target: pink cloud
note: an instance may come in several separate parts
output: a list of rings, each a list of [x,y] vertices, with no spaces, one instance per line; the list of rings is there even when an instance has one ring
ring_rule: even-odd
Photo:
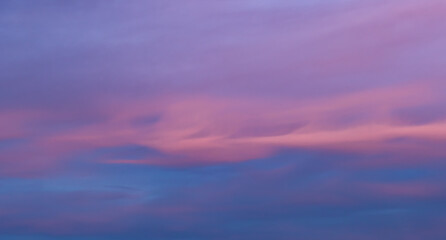
[[[392,143],[388,141],[397,138],[410,138],[437,141],[446,140],[446,123],[441,121],[415,125],[406,123],[403,119],[396,118],[393,113],[397,109],[429,104],[435,96],[433,91],[423,86],[413,84],[413,86],[361,92],[332,98],[313,100],[283,100],[279,99],[268,101],[256,98],[219,98],[208,96],[180,96],[157,101],[157,106],[145,105],[144,101],[135,102],[131,101],[109,112],[107,121],[44,138],[38,143],[42,147],[54,147],[61,151],[72,151],[78,149],[89,149],[135,144],[157,149],[165,153],[194,159],[207,159],[207,161],[238,161],[266,156],[282,148],[303,148],[336,149],[347,151],[376,151],[397,149],[398,151],[405,147],[403,143]],[[132,124],[135,119],[153,114],[161,116],[156,122],[142,126]],[[336,119],[350,117],[352,121],[341,121]]]
[[[24,152],[18,147],[0,151],[4,171],[14,174],[40,169],[50,169],[64,163],[63,159],[78,153],[87,152],[99,148],[129,145],[138,145],[159,150],[170,158],[159,157],[142,160],[112,159],[101,159],[105,163],[148,164],[185,164],[241,161],[269,156],[284,148],[331,150],[346,152],[390,152],[402,154],[426,153],[430,145],[417,143],[415,147],[411,141],[393,141],[393,139],[417,139],[423,142],[439,142],[446,141],[446,121],[432,121],[421,124],[412,124],[404,119],[397,118],[394,113],[397,109],[425,106],[436,102],[439,98],[437,90],[426,84],[413,84],[405,86],[363,91],[331,97],[312,99],[284,99],[278,98],[267,100],[256,97],[224,97],[188,95],[167,96],[154,100],[132,100],[122,101],[117,104],[105,103],[99,111],[105,116],[104,120],[68,129],[44,133],[23,132],[27,125],[31,125],[42,118],[51,119],[61,117],[53,113],[37,118],[20,116],[17,121],[10,117],[8,121],[20,124],[15,128],[30,139]],[[148,116],[158,116],[154,121],[142,124],[134,124],[138,120]],[[446,152],[437,148],[433,155],[444,156]]]
[[[420,124],[412,124],[409,120],[396,117],[394,111],[440,103],[445,100],[441,95],[445,87],[441,79],[436,82],[427,79],[442,76],[441,68],[425,74],[430,66],[418,58],[427,43],[443,37],[440,30],[446,7],[442,1],[422,2],[411,0],[403,3],[396,1],[370,1],[342,4],[335,8],[325,5],[314,6],[318,11],[310,11],[301,17],[289,11],[290,2],[273,3],[274,8],[267,11],[250,4],[240,11],[240,5],[224,3],[215,4],[194,2],[186,7],[195,14],[180,17],[176,15],[179,8],[166,8],[167,18],[157,19],[162,27],[186,23],[187,34],[181,38],[175,33],[156,32],[175,43],[172,39],[182,39],[182,44],[172,57],[164,56],[150,76],[157,80],[138,79],[130,82],[145,89],[153,85],[170,90],[148,97],[143,95],[126,97],[121,95],[104,97],[99,90],[88,111],[73,115],[90,114],[102,115],[100,120],[67,129],[48,131],[32,125],[41,119],[70,122],[70,111],[35,113],[0,112],[0,126],[6,126],[0,133],[0,139],[23,137],[28,138],[30,151],[23,153],[16,149],[0,153],[5,172],[20,172],[19,161],[30,168],[44,168],[78,152],[87,152],[99,148],[134,144],[156,149],[170,156],[172,165],[181,162],[222,162],[241,161],[269,156],[284,148],[297,148],[351,152],[397,152],[401,154],[417,154],[427,151],[437,156],[445,156],[444,150],[431,147],[427,144],[414,144],[407,141],[392,141],[396,139],[415,139],[425,142],[446,142],[446,122],[441,118]],[[162,164],[166,161],[162,157],[140,161],[121,159],[100,159],[110,163]],[[230,13],[237,21],[218,22],[204,21]],[[280,28],[275,21],[262,21],[267,19],[284,21],[289,16],[292,23]],[[149,124],[134,124],[149,116],[156,116],[156,120]],[[170,86],[159,83],[165,78],[181,79]],[[124,14],[141,13],[130,7]],[[248,20],[243,13],[249,11],[254,20]],[[148,47],[148,43],[135,41],[141,46]],[[200,25],[198,30],[188,26]],[[203,47],[201,41],[209,43]]]

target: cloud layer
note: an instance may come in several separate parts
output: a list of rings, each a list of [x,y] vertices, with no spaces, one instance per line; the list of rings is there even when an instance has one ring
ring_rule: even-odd
[[[444,54],[446,4],[439,0],[418,1],[414,0],[366,1],[353,0],[319,1],[314,0],[160,1],[87,1],[71,2],[6,0],[0,3],[0,47],[0,239],[32,239],[274,239],[444,239],[446,218],[444,165],[446,137],[446,112]]]

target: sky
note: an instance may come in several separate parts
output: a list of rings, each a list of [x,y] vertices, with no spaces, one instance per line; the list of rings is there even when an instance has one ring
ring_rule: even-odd
[[[0,6],[0,239],[9,240],[282,240],[444,240],[446,236],[446,88],[446,2],[441,0],[68,0],[1,0]]]

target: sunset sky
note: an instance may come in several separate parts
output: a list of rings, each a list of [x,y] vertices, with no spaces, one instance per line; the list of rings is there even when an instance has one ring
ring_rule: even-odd
[[[446,0],[54,0],[0,0],[0,240],[445,240],[446,234]]]

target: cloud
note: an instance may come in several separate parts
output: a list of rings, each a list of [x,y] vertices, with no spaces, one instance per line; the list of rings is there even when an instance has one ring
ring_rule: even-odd
[[[444,55],[446,35],[444,29],[446,6],[442,0],[338,1],[241,0],[215,1],[199,0],[177,1],[154,0],[71,2],[5,0],[0,2],[1,45],[0,73],[0,238],[17,239],[167,239],[307,239],[444,239],[445,208],[444,165],[446,134],[446,112]]]
[[[430,89],[423,86],[413,86],[384,89],[362,92],[330,98],[304,101],[278,99],[267,101],[257,98],[219,98],[208,96],[181,96],[156,100],[159,105],[144,104],[150,100],[122,102],[106,114],[108,120],[63,132],[39,140],[38,145],[44,148],[55,147],[62,152],[78,151],[104,147],[111,147],[132,144],[153,148],[164,153],[165,158],[177,159],[176,161],[218,161],[240,161],[267,156],[282,148],[337,149],[348,152],[365,151],[385,152],[406,150],[411,152],[411,144],[404,141],[391,141],[396,138],[419,139],[421,141],[445,141],[445,122],[435,121],[422,124],[412,124],[404,119],[399,119],[394,113],[399,109],[429,105],[435,98],[435,93]],[[132,124],[136,119],[157,114],[157,121],[141,126]],[[158,156],[158,160],[152,159],[153,164],[162,161]],[[421,143],[416,151],[424,151]]]

